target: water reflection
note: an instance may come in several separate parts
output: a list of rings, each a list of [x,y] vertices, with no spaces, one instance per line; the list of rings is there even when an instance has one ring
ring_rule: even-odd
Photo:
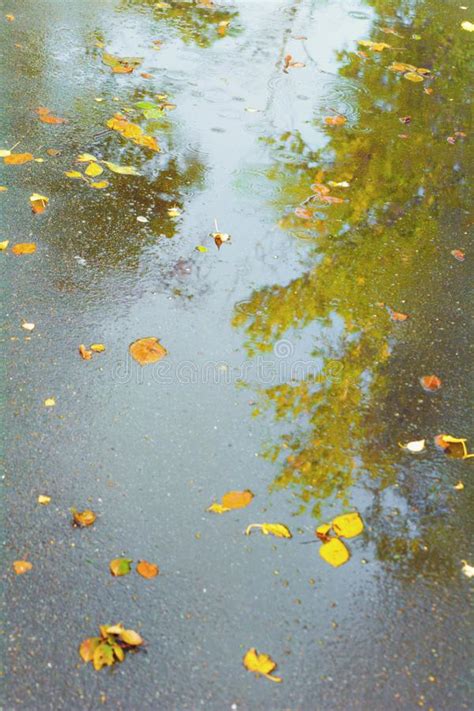
[[[462,96],[466,70],[465,41],[444,4],[419,2],[408,5],[387,0],[369,3],[378,12],[369,40],[389,43],[392,47],[378,53],[355,46],[340,54],[339,78],[345,87],[349,81],[362,88],[343,98],[353,104],[347,123],[339,126],[325,126],[325,116],[337,116],[340,108],[312,117],[325,137],[323,148],[312,146],[298,130],[266,138],[275,164],[267,176],[277,185],[275,206],[281,227],[306,243],[305,271],[289,283],[269,285],[252,293],[244,309],[236,308],[233,324],[246,332],[248,354],[272,350],[281,338],[313,340],[312,356],[322,359],[324,373],[334,359],[340,363],[340,376],[323,379],[310,376],[260,389],[261,407],[270,409],[286,431],[267,451],[267,456],[282,466],[273,486],[290,488],[318,517],[323,500],[338,498],[348,504],[351,489],[356,483],[368,485],[372,479],[380,489],[394,482],[400,455],[395,445],[397,435],[414,422],[429,430],[436,426],[436,405],[416,404],[409,378],[435,361],[441,369],[440,334],[430,330],[434,297],[440,297],[440,284],[449,282],[450,265],[445,233],[450,220],[463,229],[462,206],[467,200],[462,132],[469,126],[469,109]],[[431,70],[429,78],[412,83],[388,68],[395,60]],[[413,319],[403,323],[392,322],[385,306],[408,312]],[[334,326],[342,323],[342,335]],[[384,555],[381,537],[379,556]],[[454,146],[446,137],[455,136]]]

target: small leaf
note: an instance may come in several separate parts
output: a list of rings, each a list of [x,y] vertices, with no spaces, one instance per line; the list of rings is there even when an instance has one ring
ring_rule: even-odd
[[[216,513],[221,514],[230,510],[230,509],[225,507],[220,504],[216,503],[212,503],[207,509],[208,512],[212,512]]]
[[[93,511],[89,510],[85,510],[80,512],[73,508],[70,512],[73,514],[73,518],[74,524],[80,527],[87,527],[93,525],[96,519],[96,515]]]
[[[108,642],[103,641],[98,645],[94,651],[92,659],[94,668],[97,672],[99,670],[104,666],[109,666],[113,665],[114,661],[114,657],[112,648]]]
[[[119,635],[124,629],[123,623],[119,623],[111,626],[101,626],[101,633],[105,639],[108,635]]]
[[[343,115],[337,115],[335,116],[325,117],[324,122],[329,126],[339,126],[345,124],[347,120]]]
[[[120,633],[120,639],[126,644],[132,646],[138,646],[142,644],[143,640],[141,636],[136,632],[132,630],[125,630]]]
[[[90,348],[93,352],[100,353],[105,351],[106,349],[105,345],[100,343],[93,343],[95,344],[91,344]]]
[[[54,407],[56,404],[55,398],[51,397],[44,400],[44,406],[47,407]]]
[[[180,216],[181,212],[180,208],[176,206],[173,206],[167,210],[167,213],[169,217],[175,218]]]
[[[18,243],[13,246],[11,250],[13,254],[18,255],[31,254],[36,251],[36,243]]]
[[[168,352],[160,343],[156,337],[149,337],[145,338],[141,338],[130,344],[129,351],[132,357],[142,366],[154,363],[160,360],[166,356]]]
[[[259,654],[255,648],[250,648],[243,657],[243,664],[246,669],[256,674],[257,676],[262,675],[268,679],[278,683],[282,681],[281,677],[274,676],[270,673],[276,669],[277,665],[269,655],[263,653]]]
[[[81,172],[72,170],[74,171],[65,171],[65,173],[64,173],[66,176],[67,177],[75,179],[82,179],[83,177],[82,173]]]
[[[289,529],[283,524],[278,523],[274,524],[262,523],[264,524],[250,524],[246,529],[245,534],[249,536],[253,529],[259,529],[265,535],[272,535],[276,537],[283,538],[292,538],[292,535]]]
[[[111,646],[115,656],[120,663],[124,660],[125,654],[123,649],[119,644],[115,643],[111,643]]]
[[[461,28],[465,30],[465,31],[472,32],[474,31],[474,23],[473,23],[469,21],[465,21],[461,22]]]
[[[199,245],[197,247],[196,245],[196,250],[202,253],[204,253],[208,251],[208,250],[205,246]]]
[[[131,571],[131,564],[133,561],[132,559],[122,558],[114,559],[110,562],[109,566],[111,574],[115,576],[123,576],[129,574]]]
[[[242,491],[232,491],[228,492],[222,496],[221,505],[229,509],[239,509],[248,506],[254,497],[254,495],[249,489]]]
[[[423,77],[418,74],[419,73],[413,72],[408,72],[403,75],[405,79],[406,79],[412,82],[421,82],[423,81]]]
[[[33,566],[30,562],[22,560],[18,560],[13,562],[13,567],[14,571],[17,575],[21,575],[31,570]]]
[[[344,514],[336,517],[332,522],[332,527],[337,536],[347,538],[352,538],[360,534],[364,529],[364,524],[358,512],[351,512],[353,513]]]
[[[95,156],[89,153],[85,153],[78,155],[76,159],[77,162],[93,162],[98,160]]]
[[[86,349],[85,345],[84,344],[80,344],[79,349],[78,349],[81,356],[84,360],[90,360],[92,357],[92,351]]]
[[[98,189],[103,189],[108,187],[109,186],[109,182],[105,180],[103,181],[95,182],[91,182],[90,185],[91,188]]]
[[[92,637],[84,640],[81,644],[79,649],[79,653],[84,662],[88,662],[92,661],[94,653],[96,649],[101,642],[101,638],[97,637]]]
[[[458,261],[462,261],[461,262],[465,260],[465,252],[459,249],[456,249],[451,251],[451,255],[455,257]]]
[[[466,560],[462,560],[463,566],[462,571],[464,575],[470,578],[474,576],[474,566],[469,565]]]
[[[35,324],[30,322],[22,322],[21,327],[25,330],[30,331],[30,332],[34,330],[35,326]]]
[[[30,196],[30,200],[32,211],[36,214],[40,214],[45,211],[49,201],[48,197],[35,193]]]
[[[332,538],[321,546],[319,551],[322,558],[334,567],[338,567],[348,561],[350,557],[349,551],[341,540],[337,538]]]
[[[51,502],[51,497],[46,495],[39,495],[37,499],[38,504],[47,505]]]
[[[150,563],[146,561],[139,561],[136,568],[137,572],[143,577],[147,579],[151,579],[155,577],[159,574],[159,569],[157,565],[153,563]]]
[[[136,176],[141,175],[136,168],[132,166],[121,166],[117,164],[107,161],[102,161],[112,172],[123,175],[132,175]]]
[[[424,390],[429,392],[433,392],[441,388],[441,382],[440,378],[435,375],[427,375],[429,376],[424,376],[420,378],[420,383]]]
[[[0,251],[3,251],[7,249],[9,242],[9,240],[5,240],[0,242]]]
[[[90,162],[86,169],[85,170],[85,174],[90,177],[96,177],[102,174],[103,173],[103,169],[98,163],[94,162]]]
[[[68,122],[67,119],[61,118],[53,115],[49,109],[44,107],[40,107],[35,110],[38,115],[41,122],[48,124],[64,124]]]
[[[462,490],[464,489],[464,485],[462,481],[459,481],[452,487],[456,490]]]
[[[400,447],[409,451],[413,453],[417,453],[423,451],[425,448],[426,439],[421,440],[413,441],[406,443],[408,444],[403,444],[399,443]]]
[[[218,249],[220,249],[220,248],[222,244],[231,240],[231,238],[230,234],[221,232],[213,232],[215,233],[211,233],[211,234]]]

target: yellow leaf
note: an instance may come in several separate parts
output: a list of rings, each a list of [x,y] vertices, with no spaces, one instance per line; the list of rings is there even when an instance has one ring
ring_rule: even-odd
[[[37,500],[39,504],[46,505],[48,505],[51,501],[51,497],[46,495],[39,495]]]
[[[149,337],[145,338],[139,339],[129,345],[129,351],[132,357],[142,366],[154,363],[160,360],[167,355],[167,351],[160,343],[156,337]]]
[[[94,162],[90,162],[86,169],[85,170],[85,174],[90,177],[96,177],[102,174],[103,173],[103,169],[98,163]]]
[[[120,634],[120,639],[125,643],[131,646],[138,646],[142,644],[143,640],[141,636],[136,632],[132,630],[123,630]]]
[[[345,514],[336,517],[332,522],[332,527],[335,533],[339,536],[347,538],[351,538],[360,534],[364,529],[364,525],[360,515],[356,512]]]
[[[76,159],[77,162],[92,162],[97,161],[97,158],[91,154],[87,153],[83,153],[83,154],[78,155]]]
[[[0,186],[0,192],[5,192],[9,189],[5,186]]]
[[[167,211],[168,216],[173,218],[178,217],[181,213],[180,207],[174,206],[170,208]]]
[[[105,180],[104,181],[94,182],[90,183],[90,187],[97,189],[103,189],[109,186],[109,182]]]
[[[204,253],[208,251],[208,250],[205,246],[199,245],[197,247],[196,245],[196,250],[202,253]]]
[[[325,523],[318,526],[315,531],[316,535],[321,541],[326,542],[330,540],[330,538],[329,534],[331,530],[331,525]]]
[[[259,654],[255,648],[250,648],[243,657],[243,664],[246,669],[258,675],[261,675],[273,681],[278,683],[282,681],[281,677],[273,676],[272,677],[271,672],[276,669],[277,665],[276,664],[269,655],[263,653]]]
[[[423,81],[423,77],[418,74],[419,73],[413,72],[406,72],[408,73],[404,74],[404,78],[412,82],[421,82]]]
[[[66,171],[65,174],[67,177],[77,179],[83,178],[83,174],[78,171]]]
[[[101,638],[97,637],[86,639],[82,642],[79,649],[79,653],[84,662],[92,661],[94,653],[97,647],[101,642]]]
[[[136,175],[134,176],[141,175],[136,168],[132,166],[121,166],[117,164],[107,161],[102,161],[112,172],[123,175]]]
[[[270,534],[282,538],[292,538],[292,535],[289,529],[283,524],[278,523],[274,524],[262,523],[264,524],[250,524],[247,528],[245,532],[246,535],[250,535],[252,529],[259,529],[265,536]]]
[[[35,327],[35,324],[33,323],[24,321],[21,325],[22,328],[28,331],[33,331]]]
[[[93,511],[89,510],[85,510],[80,512],[75,509],[71,509],[73,516],[74,523],[78,526],[82,527],[86,527],[90,526],[94,523],[96,519],[96,515]]]
[[[0,243],[0,251],[4,251],[8,246],[9,242],[9,240],[5,240],[1,242]]]
[[[54,398],[52,397],[44,400],[44,406],[47,407],[51,407],[55,406],[56,403]]]
[[[389,70],[397,72],[416,71],[417,68],[413,65],[399,62],[394,62],[390,65]]]
[[[48,197],[35,193],[30,196],[30,201],[32,209],[35,214],[39,214],[43,212],[46,208],[49,201]]]
[[[7,149],[0,149],[0,158],[4,158],[11,155],[11,151]]]
[[[461,24],[462,29],[463,29],[469,32],[473,32],[474,30],[474,23],[472,23],[468,21],[463,21]]]
[[[100,343],[95,343],[90,346],[90,348],[91,350],[98,353],[106,351],[105,350],[105,345]]]
[[[212,503],[207,509],[207,511],[221,514],[230,510],[230,509],[225,507],[220,504],[216,503]]]
[[[379,43],[368,40],[358,40],[358,44],[367,48],[374,51],[382,51],[386,48],[390,48],[392,46],[388,44],[383,42],[379,42]]]
[[[462,481],[459,481],[452,487],[456,490],[462,490],[464,489],[464,485]]]
[[[254,497],[254,494],[249,490],[245,490],[243,491],[232,491],[228,492],[222,496],[221,505],[229,509],[239,509],[248,506]]]
[[[322,558],[332,566],[337,567],[347,562],[350,557],[349,552],[344,543],[337,538],[333,538],[322,545],[319,551]]]
[[[114,657],[112,647],[106,642],[101,642],[94,651],[92,660],[94,668],[96,671],[101,669],[104,666],[109,666],[113,665],[114,661]]]
[[[30,562],[22,560],[18,560],[13,562],[13,566],[14,572],[18,575],[24,574],[25,573],[31,570],[33,566]]]
[[[466,560],[462,560],[463,566],[462,570],[463,574],[470,578],[474,576],[474,566],[469,565]]]

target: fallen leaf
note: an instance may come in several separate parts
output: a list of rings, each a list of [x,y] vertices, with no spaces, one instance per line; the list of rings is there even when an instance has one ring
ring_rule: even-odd
[[[420,378],[420,383],[424,390],[431,392],[437,391],[441,386],[441,380],[435,375],[428,375]]]
[[[204,253],[208,251],[208,250],[205,246],[199,245],[197,245],[196,248],[196,250],[202,253]]]
[[[285,56],[284,61],[283,71],[286,73],[289,68],[304,68],[305,64],[302,62],[298,61],[294,61],[292,55],[289,54]]]
[[[434,441],[436,446],[442,449],[445,453],[454,458],[466,459],[474,457],[474,453],[469,453],[467,447],[467,438],[459,438],[446,434],[440,434],[435,436]]]
[[[243,491],[232,491],[228,492],[222,496],[221,503],[213,503],[208,507],[207,511],[218,513],[223,513],[230,510],[243,508],[249,505],[255,495],[249,490],[245,490]]]
[[[14,572],[18,575],[24,574],[32,569],[32,563],[22,560],[18,560],[13,562],[13,566]]]
[[[330,533],[332,529],[330,524],[325,523],[320,525],[316,529],[315,533],[317,538],[323,542],[327,542],[331,540]]]
[[[312,219],[313,215],[312,211],[311,211],[307,208],[300,206],[299,206],[295,208],[294,213],[298,218],[307,220]]]
[[[270,534],[280,538],[292,538],[292,535],[289,529],[283,524],[272,524],[264,523],[262,524],[251,524],[247,527],[245,531],[245,535],[249,535],[253,529],[257,529],[261,531],[265,536]]]
[[[49,202],[49,198],[39,194],[35,193],[30,196],[30,200],[32,211],[36,214],[40,214],[44,212]]]
[[[65,173],[64,173],[67,177],[75,179],[81,179],[84,177],[82,173],[78,171],[65,171]]]
[[[390,317],[392,321],[401,322],[406,321],[409,317],[407,314],[395,311],[389,307],[387,307]]]
[[[5,240],[0,242],[0,251],[3,251],[7,249],[9,242],[9,240]]]
[[[85,174],[90,177],[96,177],[102,174],[103,172],[103,168],[96,162],[90,162],[86,169],[85,170]]]
[[[336,517],[332,522],[332,527],[337,536],[347,538],[353,538],[360,534],[364,529],[364,524],[358,512],[350,512],[352,513],[343,514]]]
[[[61,150],[56,149],[52,148],[50,148],[46,150],[46,153],[51,156],[54,157],[61,155]]]
[[[0,158],[4,158],[11,155],[11,150],[7,149],[0,149]]]
[[[324,122],[329,126],[338,126],[342,125],[346,123],[347,119],[345,116],[341,115],[338,115],[334,116],[325,117]]]
[[[112,172],[123,175],[132,175],[136,176],[140,174],[136,168],[132,166],[121,166],[112,162],[106,161],[102,161]]]
[[[0,192],[5,192],[9,189],[5,186],[0,186]]]
[[[462,490],[464,489],[464,485],[462,481],[459,481],[452,487],[456,490]]]
[[[455,257],[458,261],[464,261],[465,257],[465,252],[459,249],[456,249],[451,251],[451,255]]]
[[[36,110],[40,120],[44,123],[51,124],[63,124],[68,122],[67,119],[62,118],[55,116],[51,113],[49,109],[42,107],[38,107]]]
[[[98,343],[93,343],[95,344],[91,344],[90,348],[93,352],[100,353],[105,351],[106,349],[104,344]]]
[[[416,72],[408,72],[403,75],[405,79],[406,79],[413,82],[419,82],[423,81],[423,76],[422,76]]]
[[[143,639],[138,633],[133,630],[125,629],[120,634],[120,639],[126,644],[132,646],[138,646],[143,643]]]
[[[153,74],[148,73],[144,72],[143,71],[140,75],[142,78],[149,79],[153,78]]]
[[[141,560],[143,561],[139,561],[136,567],[137,572],[143,577],[147,579],[151,579],[155,577],[159,574],[159,569],[156,564],[145,561]]]
[[[181,212],[180,208],[176,206],[173,206],[167,210],[167,213],[169,217],[175,218],[180,216]]]
[[[94,653],[98,646],[102,641],[100,637],[93,637],[84,640],[81,644],[79,649],[79,653],[84,662],[92,661]]]
[[[410,116],[402,116],[404,117],[400,117],[399,120],[401,123],[406,125],[410,124],[412,120]]]
[[[24,321],[21,325],[22,328],[28,331],[33,331],[35,327],[35,324],[33,323]]]
[[[425,448],[426,439],[421,440],[408,442],[406,445],[399,443],[399,446],[404,449],[406,449],[413,453],[417,453],[423,451]]]
[[[54,407],[56,404],[55,399],[52,397],[44,400],[44,406],[47,407]]]
[[[212,503],[207,509],[208,512],[212,512],[221,514],[230,510],[229,508],[223,506],[223,505],[216,503]]]
[[[131,66],[126,64],[116,64],[112,69],[113,73],[126,74],[131,73],[134,71],[134,67]]]
[[[462,560],[463,566],[462,571],[464,575],[470,578],[474,576],[474,566],[469,565],[466,560]]]
[[[107,642],[101,642],[94,651],[92,661],[94,668],[97,672],[99,670],[104,666],[112,666],[114,662],[114,652],[112,646]]]
[[[211,233],[211,234],[218,249],[220,249],[220,248],[222,244],[231,240],[231,238],[230,234],[226,233],[218,232],[213,232],[215,233]]]
[[[46,495],[39,495],[37,499],[38,504],[47,505],[51,502],[51,497]]]
[[[337,538],[332,538],[327,542],[323,543],[319,550],[321,557],[332,566],[337,567],[347,562],[350,557],[349,551],[342,541]]]
[[[270,680],[278,683],[282,681],[281,677],[274,676],[270,673],[276,669],[277,665],[269,655],[263,653],[259,654],[255,648],[250,648],[243,657],[243,664],[246,669],[254,673],[258,676],[263,676]]]
[[[358,44],[367,48],[370,50],[380,52],[387,48],[391,48],[391,45],[383,42],[375,42],[368,40],[358,40]]]
[[[11,14],[6,14],[5,17],[7,21],[12,22],[15,20],[15,16]]]
[[[33,160],[34,156],[30,153],[12,153],[4,157],[4,163],[11,165],[20,165],[28,162]]]
[[[160,360],[168,354],[168,352],[160,343],[156,337],[148,337],[139,339],[130,344],[129,351],[132,357],[142,366],[154,363]]]
[[[76,159],[77,162],[94,162],[98,160],[95,156],[89,153],[82,153],[84,154],[79,154]]]
[[[89,184],[91,188],[98,189],[103,189],[108,187],[109,186],[109,182],[105,180],[104,181],[94,182],[92,182]]]
[[[16,255],[33,254],[36,250],[36,243],[17,243],[11,248],[11,252]]]
[[[469,21],[463,21],[461,24],[461,28],[469,32],[473,32],[474,30],[474,23],[473,23]]]
[[[117,559],[113,559],[109,564],[110,571],[113,576],[123,576],[129,574],[131,571],[131,564],[133,561],[132,559],[122,558]]]
[[[86,349],[85,345],[84,344],[80,344],[79,349],[78,349],[81,356],[84,360],[90,360],[92,357],[92,351]]]
[[[81,527],[87,527],[93,525],[96,519],[96,515],[93,511],[89,510],[85,510],[81,512],[77,511],[78,510],[72,507],[71,512],[73,515],[73,521],[76,526]]]
[[[139,125],[129,122],[123,115],[116,113],[113,118],[108,120],[106,124],[107,127],[120,133],[123,137],[131,140],[138,145],[149,148],[151,150],[156,151],[160,151],[160,147],[154,138],[145,134]]]

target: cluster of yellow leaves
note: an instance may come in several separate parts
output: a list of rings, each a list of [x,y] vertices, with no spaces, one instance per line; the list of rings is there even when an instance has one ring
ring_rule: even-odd
[[[141,366],[154,363],[160,360],[167,355],[168,351],[160,343],[156,337],[147,337],[136,340],[129,345],[129,351],[134,360],[138,362]]]
[[[423,80],[431,75],[431,71],[427,68],[417,67],[413,65],[399,62],[393,62],[389,67],[390,70],[397,73],[401,73],[405,79],[414,82],[422,82]]]
[[[356,511],[338,516],[329,524],[321,524],[316,530],[316,535],[323,543],[320,549],[320,554],[323,559],[334,567],[338,567],[348,561],[350,557],[349,550],[339,538],[352,538],[360,534],[364,530],[364,525],[360,516]],[[331,536],[332,531],[336,537]]]
[[[129,121],[121,114],[117,113],[110,119],[106,123],[107,127],[120,133],[123,137],[131,140],[138,145],[159,152],[160,148],[155,138],[149,136],[144,133],[140,126]]]
[[[106,666],[111,666],[117,661],[122,662],[125,656],[125,652],[135,648],[143,644],[143,639],[135,630],[125,629],[122,623],[114,625],[101,625],[99,629],[100,631],[100,637],[94,637],[85,639],[80,646],[79,653],[85,663],[92,662],[96,672]]]
[[[245,668],[259,676],[261,675],[270,680],[278,683],[282,681],[281,677],[274,676],[270,673],[276,669],[277,665],[269,655],[263,653],[259,654],[255,648],[250,648],[244,656],[242,661]]]
[[[230,491],[223,495],[220,503],[215,502],[208,507],[207,511],[221,514],[231,510],[244,508],[249,505],[254,497],[253,491],[247,490],[241,491]]]
[[[64,172],[66,176],[73,179],[81,179],[87,183],[90,187],[97,189],[108,187],[109,184],[107,180],[103,180],[97,182],[89,180],[97,177],[103,174],[104,170],[101,163],[107,167],[111,172],[122,175],[139,175],[138,170],[132,166],[122,166],[110,161],[101,161],[91,154],[87,153],[83,153],[77,157],[76,162],[81,163],[89,163],[82,174],[79,170],[72,170]]]

